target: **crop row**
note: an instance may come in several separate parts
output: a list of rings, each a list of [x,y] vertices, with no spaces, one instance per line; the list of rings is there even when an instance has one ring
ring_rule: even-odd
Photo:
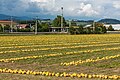
[[[101,58],[97,57],[97,59],[88,59],[84,60],[72,61],[67,63],[67,62],[62,63],[60,64],[66,66],[73,65],[77,65],[85,63],[95,62],[99,61],[112,59],[120,57],[120,54],[116,54],[118,55],[110,56],[106,56]]]
[[[7,62],[12,61],[13,62],[18,60],[31,59],[41,58],[46,57],[50,57],[63,55],[60,53],[58,54],[49,54],[36,56],[29,56],[25,57],[15,58],[4,59],[0,59],[0,62]]]
[[[64,47],[60,47],[46,48],[42,48],[32,49],[28,49],[16,50],[4,51],[0,51],[0,53],[11,53],[22,52],[26,52],[37,51],[44,50],[42,51],[47,50],[54,50],[67,49],[67,48],[71,49],[76,48],[80,48],[91,47],[95,47],[96,46],[97,47],[102,46],[115,45],[119,45],[120,43],[112,43],[110,44],[102,44],[92,45],[88,45],[80,46],[82,45],[78,46],[74,46]]]
[[[76,42],[72,43],[68,43],[58,42],[54,42],[53,44],[49,44],[51,43],[44,45],[46,44],[43,45],[42,43],[38,43],[34,44],[36,43],[32,43],[18,44],[4,44],[0,45],[0,48],[21,48],[24,47],[22,48],[26,47],[37,46],[52,46],[65,45],[71,45],[78,44],[76,45],[81,44],[99,44],[97,43],[101,44],[102,43],[106,43],[107,45],[108,41],[103,41],[105,42],[91,42],[79,43],[80,42],[74,43]],[[109,41],[109,43],[119,43],[119,41]],[[26,46],[26,44],[27,44],[27,45]],[[4,47],[4,46],[5,46],[6,47]]]
[[[74,73],[70,74],[65,72],[61,73],[57,72],[58,73],[52,72],[50,72],[46,71],[48,72],[44,71],[39,72],[41,71],[37,71],[23,70],[19,69],[21,70],[14,69],[16,70],[10,69],[3,68],[5,69],[0,69],[0,73],[6,73],[19,74],[23,74],[32,75],[36,75],[49,76],[62,77],[70,77],[74,78],[72,77],[83,78],[94,78],[107,79],[120,79],[120,76],[116,75],[104,75],[90,74],[86,74],[82,73],[78,74],[79,73]]]
[[[83,53],[90,53],[100,51],[106,50],[104,51],[112,50],[116,50],[120,49],[120,47],[115,47],[117,48],[106,48],[102,49],[88,50],[80,51],[68,52],[62,53],[52,54],[48,54],[35,56],[28,56],[24,57],[12,58],[4,59],[0,59],[0,62],[7,62],[12,61],[13,62],[14,61],[28,59],[33,59],[47,57],[59,56],[62,55],[60,56],[64,55],[71,55]]]
[[[44,45],[34,45],[30,46],[32,45],[28,46],[19,46],[5,47],[0,47],[0,49],[9,48],[25,48],[29,47],[27,48],[33,47],[37,47],[46,46],[44,47],[49,46],[59,46],[70,45],[68,46],[70,47],[60,47],[60,49],[63,48],[80,48],[89,47],[100,46],[104,46],[115,45],[119,45],[120,43],[116,43],[102,44],[98,44],[94,45],[96,44],[92,45],[84,45],[74,46],[70,46],[71,45],[70,43],[68,44],[58,44]],[[75,44],[77,43],[71,43],[73,44],[72,45]],[[52,49],[50,48],[45,48],[48,49]],[[80,42],[79,44],[81,44]]]

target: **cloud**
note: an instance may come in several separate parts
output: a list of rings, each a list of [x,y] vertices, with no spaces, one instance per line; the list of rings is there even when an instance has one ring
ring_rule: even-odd
[[[23,0],[25,1],[21,0],[0,0],[1,10],[0,14],[1,12],[1,14],[14,15],[18,15],[26,13],[25,12],[26,7],[27,9],[27,3],[23,2],[28,0]]]
[[[116,1],[113,3],[113,7],[117,8],[115,9],[120,9],[120,1]]]
[[[25,10],[28,12],[37,12],[37,13],[41,11],[41,8],[39,8],[39,5],[36,5],[36,2],[32,2],[27,5],[29,5],[27,9]]]
[[[56,10],[55,8],[56,12],[53,13],[57,14],[55,13],[60,14],[60,7],[63,6],[64,8],[64,16],[71,16],[75,17],[79,16],[79,17],[83,16],[88,17],[101,15],[98,13],[102,11],[98,10],[99,8],[100,10],[100,7],[96,7],[92,4],[87,2],[87,0],[81,0],[83,1],[77,0],[73,0],[69,1],[69,0],[64,1],[64,3],[62,3],[62,0],[61,1],[57,1],[55,6]]]
[[[9,0],[8,1],[4,0],[0,0],[0,3],[1,9],[11,10],[15,7],[13,6],[16,6],[18,1],[14,0],[11,0],[15,3],[11,3],[11,1]]]
[[[85,14],[83,15],[88,16],[99,15],[99,12],[95,11],[97,10],[94,10],[92,5],[91,4],[87,4],[81,3],[80,6],[80,10],[79,8],[78,14]]]
[[[54,0],[30,0],[28,3],[28,8],[27,6],[26,12],[30,13],[34,13],[37,14],[35,13],[44,14],[50,14],[50,13],[53,9],[54,5],[53,7],[54,3]]]
[[[5,14],[21,16],[42,16],[42,14],[44,18],[44,15],[52,16],[61,15],[61,7],[64,7],[64,16],[66,17],[70,17],[81,18],[79,17],[85,18],[89,18],[87,17],[94,18],[102,18],[107,17],[116,18],[120,18],[119,16],[120,10],[119,12],[120,6],[120,1],[118,0],[0,0],[0,14]]]

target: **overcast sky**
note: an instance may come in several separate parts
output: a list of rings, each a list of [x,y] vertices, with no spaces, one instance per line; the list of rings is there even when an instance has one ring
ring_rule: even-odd
[[[0,14],[5,14],[15,16],[34,16],[32,17],[36,16],[45,17],[45,18],[54,17],[57,15],[61,14],[61,6],[65,7],[64,8],[64,16],[68,18],[81,19],[94,19],[109,18],[113,18],[120,19],[120,0],[0,0]]]

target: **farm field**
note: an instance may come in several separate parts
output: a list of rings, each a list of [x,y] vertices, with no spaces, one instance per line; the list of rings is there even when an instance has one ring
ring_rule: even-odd
[[[22,35],[16,36],[11,36],[7,35],[3,36],[4,35],[0,36],[0,80],[113,80],[119,80],[120,78],[120,35],[118,34],[99,34],[95,35],[33,35],[25,36],[27,35],[21,36]]]

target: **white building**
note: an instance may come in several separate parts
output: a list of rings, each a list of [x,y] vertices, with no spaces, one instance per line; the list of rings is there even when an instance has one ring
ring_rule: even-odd
[[[108,24],[104,24],[104,27],[105,25],[107,29],[110,25],[113,25],[111,26],[115,29],[113,30],[120,30],[120,24]]]

